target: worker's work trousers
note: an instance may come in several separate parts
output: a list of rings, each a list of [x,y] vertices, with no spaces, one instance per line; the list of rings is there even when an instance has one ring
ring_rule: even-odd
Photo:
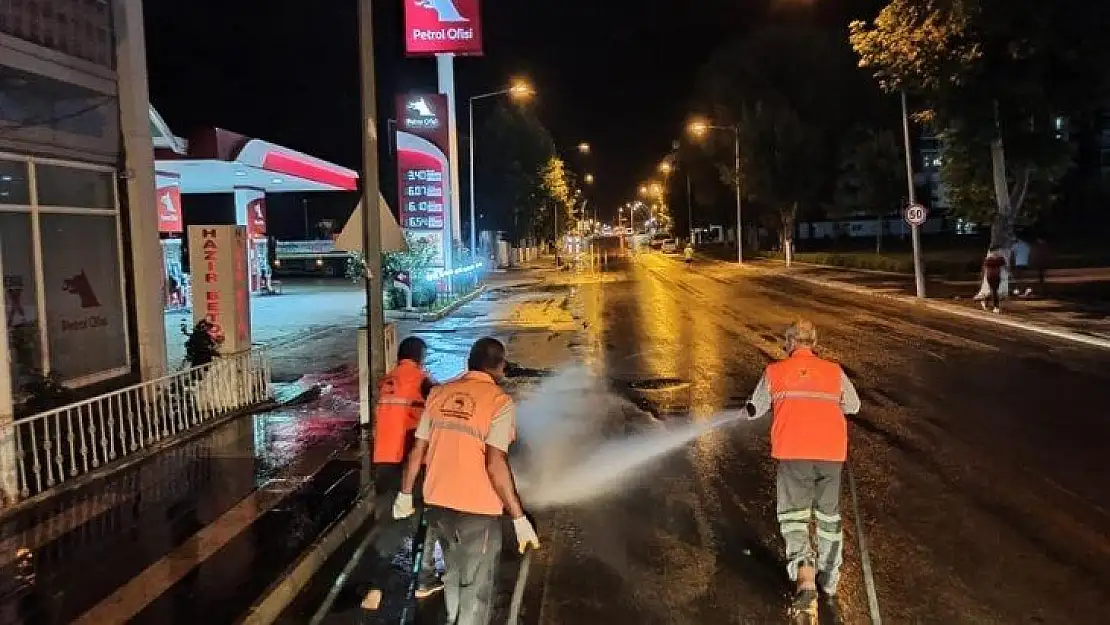
[[[374,465],[374,475],[376,495],[377,522],[383,526],[374,542],[374,548],[377,553],[377,559],[371,574],[371,586],[379,589],[384,588],[388,576],[392,574],[392,562],[396,554],[406,547],[416,534],[419,512],[411,517],[398,520],[392,518],[392,508],[403,478],[403,464],[382,464]],[[421,585],[433,582],[436,577],[434,550],[436,535],[430,525],[424,543],[423,557],[418,579]],[[422,501],[422,480],[418,478],[414,493],[414,501],[419,505]]]
[[[840,488],[843,463],[826,461],[785,460],[779,462],[777,477],[777,516],[785,546],[788,573],[792,582],[797,580],[799,567],[803,565],[816,567],[818,583],[828,595],[836,594],[843,549],[843,532],[840,511]],[[810,522],[816,516],[816,552],[810,534]]]
[[[443,548],[446,570],[443,580],[448,625],[488,625],[491,621],[497,571],[501,554],[502,536],[500,517],[469,514],[431,506],[428,510],[430,530],[434,528]]]

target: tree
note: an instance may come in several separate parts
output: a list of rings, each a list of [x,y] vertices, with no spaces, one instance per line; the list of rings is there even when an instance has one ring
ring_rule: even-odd
[[[855,22],[850,25],[850,39],[862,66],[871,70],[882,88],[890,93],[905,90],[925,102],[917,118],[941,130],[945,149],[942,174],[959,215],[991,221],[991,245],[1009,249],[1013,241],[1015,224],[1022,215],[1049,204],[1054,186],[1071,165],[1070,146],[1054,121],[1064,115],[1087,115],[1105,93],[1108,45],[1101,32],[1107,23],[1107,3],[1077,0],[892,0],[871,23]]]
[[[880,253],[884,223],[883,218],[898,208],[904,195],[906,174],[903,155],[898,136],[891,130],[878,130],[866,127],[859,127],[843,149],[836,198],[832,214],[839,216],[872,215],[876,217],[878,224],[876,243],[876,253]]]
[[[736,181],[732,156],[732,138],[720,133],[714,149],[722,179],[729,187],[739,183],[747,199],[745,215],[776,231],[785,245],[792,240],[795,221],[800,213],[817,213],[834,198],[838,176],[839,149],[848,130],[878,106],[878,91],[857,68],[852,51],[840,34],[814,25],[809,21],[780,20],[723,47],[706,66],[702,82],[713,109],[715,125],[739,125],[740,131],[742,180]]]
[[[546,232],[552,232],[557,240],[560,233],[568,231],[576,199],[573,189],[573,180],[565,165],[564,161],[556,156],[551,156],[539,172],[542,182],[542,208],[534,226],[539,238],[546,236]]]
[[[476,195],[483,226],[505,232],[511,240],[519,240],[536,231],[534,220],[544,214],[543,202],[545,198],[543,171],[556,155],[555,144],[547,130],[531,111],[525,108],[502,105],[497,107],[480,130],[482,140],[478,144],[479,153],[476,165],[478,184]]]

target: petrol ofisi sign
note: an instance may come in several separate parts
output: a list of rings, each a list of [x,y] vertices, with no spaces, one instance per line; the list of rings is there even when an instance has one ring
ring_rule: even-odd
[[[405,27],[406,53],[411,56],[426,56],[438,54],[450,54],[476,56],[482,55],[480,0],[403,0],[405,8]]]
[[[448,99],[442,94],[419,93],[400,96],[397,102],[399,123],[396,138],[399,193],[400,225],[413,239],[428,241],[436,250],[435,266],[443,266],[444,260],[445,231],[450,200],[450,170],[448,158]]]

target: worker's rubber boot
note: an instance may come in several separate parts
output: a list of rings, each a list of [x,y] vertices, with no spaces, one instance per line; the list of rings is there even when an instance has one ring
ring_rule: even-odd
[[[791,604],[790,615],[792,623],[799,625],[818,625],[818,593],[816,583],[816,569],[807,563],[803,563],[798,569],[797,588]]]

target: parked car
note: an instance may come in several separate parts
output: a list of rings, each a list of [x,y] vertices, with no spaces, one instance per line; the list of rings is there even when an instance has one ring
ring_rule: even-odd
[[[667,239],[662,242],[661,249],[664,253],[677,253],[677,242],[673,239]]]

